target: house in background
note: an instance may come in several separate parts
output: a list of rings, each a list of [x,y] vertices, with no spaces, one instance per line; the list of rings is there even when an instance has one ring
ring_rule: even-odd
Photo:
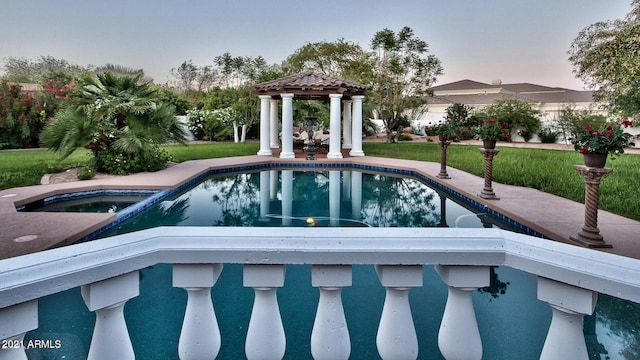
[[[419,126],[435,124],[443,120],[447,108],[453,104],[460,103],[479,109],[492,104],[495,100],[508,99],[518,99],[534,104],[542,113],[541,120],[543,125],[553,123],[557,118],[561,110],[570,105],[577,110],[587,109],[601,111],[593,100],[593,91],[580,91],[556,87],[550,87],[528,83],[503,84],[498,80],[488,84],[470,80],[464,80],[433,87],[434,96],[429,99],[428,111],[415,124]],[[523,140],[515,138],[514,141]]]

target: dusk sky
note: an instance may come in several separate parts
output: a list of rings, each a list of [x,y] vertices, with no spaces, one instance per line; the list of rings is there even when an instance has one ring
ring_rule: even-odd
[[[171,69],[190,59],[198,66],[211,65],[214,57],[229,51],[233,56],[262,56],[270,63],[279,63],[307,42],[334,41],[340,38],[357,43],[367,50],[374,34],[385,28],[398,31],[404,26],[412,27],[415,35],[429,44],[430,53],[436,55],[442,62],[445,74],[438,79],[439,84],[466,79],[484,82],[500,79],[503,83],[526,82],[583,90],[583,83],[573,75],[567,52],[571,43],[581,29],[595,22],[623,18],[631,9],[631,0],[416,0],[398,1],[331,0],[315,1],[289,0],[260,1],[254,0],[143,1],[121,0],[3,0],[0,12],[0,66],[3,70],[5,58],[11,56],[36,60],[39,56],[50,55],[80,65],[102,65],[109,63],[144,69],[158,84],[175,79],[169,74]]]

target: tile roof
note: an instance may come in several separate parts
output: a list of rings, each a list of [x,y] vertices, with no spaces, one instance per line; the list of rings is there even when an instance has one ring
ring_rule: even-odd
[[[356,95],[364,95],[368,93],[369,86],[330,76],[325,74],[310,71],[291,75],[254,85],[254,92],[259,94],[274,95],[278,95],[282,93],[292,93],[296,95],[309,96],[317,95],[318,96],[326,96],[330,93],[338,93],[349,96]]]

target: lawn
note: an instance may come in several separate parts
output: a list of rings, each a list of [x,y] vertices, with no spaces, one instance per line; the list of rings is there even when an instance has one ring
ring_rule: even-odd
[[[584,163],[580,154],[572,151],[499,147],[500,153],[495,157],[493,179],[496,182],[534,188],[580,202],[584,202],[584,181],[573,169],[573,165]],[[38,184],[43,174],[60,171],[67,167],[85,164],[89,161],[89,153],[85,150],[79,150],[61,162],[56,154],[44,149],[15,151],[0,151],[0,189]],[[636,185],[640,175],[640,154],[625,154],[613,160],[609,159],[606,165],[615,171],[601,183],[600,208],[640,221],[640,189]],[[257,143],[236,144],[232,143],[212,143],[214,144],[173,145],[165,147],[176,162],[199,159],[249,155],[256,154],[259,148]],[[432,143],[418,143],[404,142],[392,144],[365,142],[363,146],[366,155],[425,161],[439,162],[440,156],[438,144]],[[481,176],[484,168],[483,159],[476,146],[452,144],[448,151],[448,166]]]

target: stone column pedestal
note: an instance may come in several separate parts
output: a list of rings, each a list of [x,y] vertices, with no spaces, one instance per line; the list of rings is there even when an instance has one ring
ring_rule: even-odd
[[[495,200],[499,200],[499,197],[497,197],[492,188],[492,165],[493,159],[499,152],[499,150],[493,149],[489,149],[481,148],[480,151],[483,154],[485,162],[484,177],[484,187],[482,191],[477,195],[484,199]]]
[[[599,197],[599,186],[602,178],[606,177],[612,172],[612,168],[597,168],[577,165],[573,168],[578,174],[584,177],[585,181],[585,211],[584,224],[581,231],[576,235],[570,237],[570,239],[586,247],[593,248],[610,248],[613,246],[605,242],[597,226],[597,221]]]
[[[447,140],[445,141],[441,141],[439,142],[441,151],[441,158],[440,162],[441,168],[439,173],[436,177],[443,179],[450,179],[446,169],[447,165],[446,166],[447,158],[447,150],[448,146],[453,142],[448,140]]]

